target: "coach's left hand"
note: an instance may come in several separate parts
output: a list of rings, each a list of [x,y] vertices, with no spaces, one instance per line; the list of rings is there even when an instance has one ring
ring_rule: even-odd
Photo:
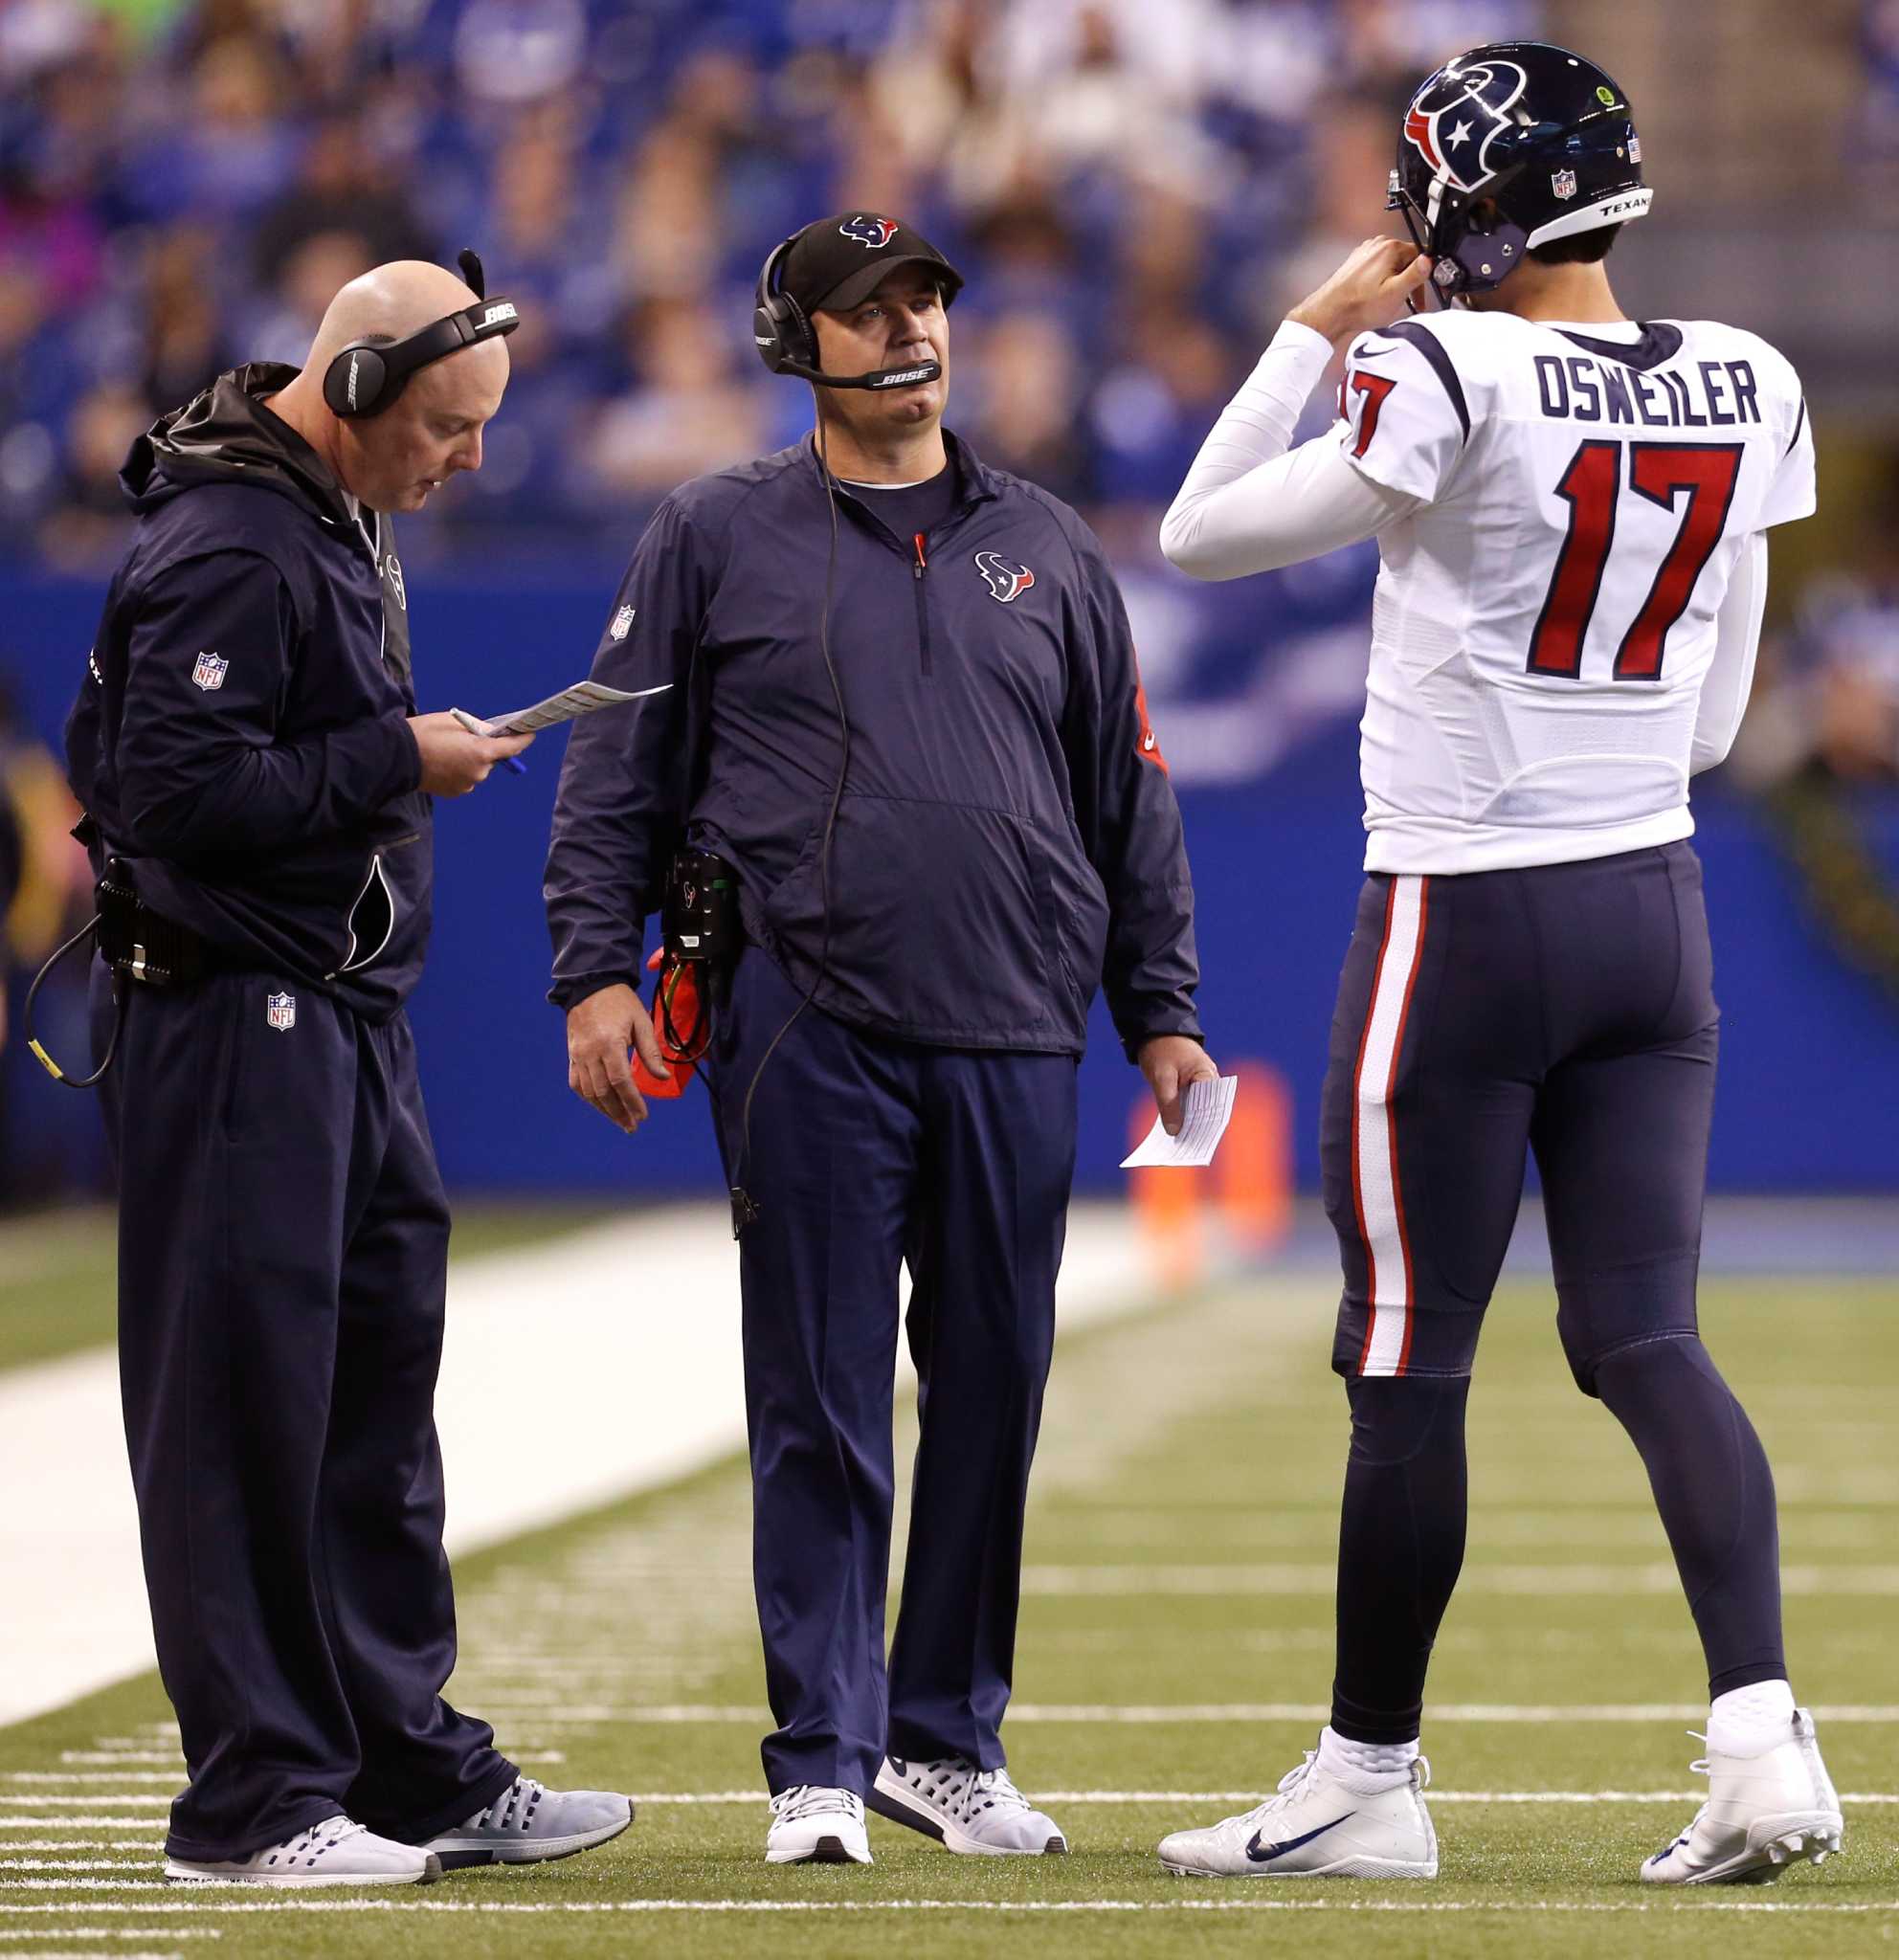
[[[1149,1038],[1138,1051],[1138,1064],[1152,1090],[1165,1131],[1170,1135],[1177,1135],[1182,1125],[1182,1098],[1188,1083],[1200,1079],[1218,1080],[1218,1068],[1200,1043],[1185,1036],[1161,1036]]]

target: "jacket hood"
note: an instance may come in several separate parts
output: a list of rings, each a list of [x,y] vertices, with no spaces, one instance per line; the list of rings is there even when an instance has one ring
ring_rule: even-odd
[[[145,513],[190,487],[212,482],[261,484],[299,502],[327,521],[347,525],[351,518],[340,480],[305,440],[263,403],[294,379],[298,370],[284,364],[254,363],[226,372],[185,406],[163,416],[134,441],[120,474],[121,488],[134,510]]]

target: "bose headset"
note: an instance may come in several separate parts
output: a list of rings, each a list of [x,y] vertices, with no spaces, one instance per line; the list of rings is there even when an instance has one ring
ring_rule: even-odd
[[[486,300],[482,263],[472,250],[463,249],[458,262],[465,281],[478,297],[475,304],[446,316],[407,337],[378,344],[362,339],[340,349],[325,370],[322,389],[326,406],[338,418],[363,420],[383,413],[400,396],[412,375],[421,368],[473,344],[511,334],[521,323],[515,303],[503,297]]]
[[[942,377],[941,365],[932,359],[911,367],[848,376],[832,375],[819,369],[815,334],[808,315],[795,298],[782,289],[777,277],[782,261],[803,233],[795,234],[782,241],[768,256],[760,272],[755,289],[754,342],[769,371],[795,376],[816,386],[880,390],[932,382]]]

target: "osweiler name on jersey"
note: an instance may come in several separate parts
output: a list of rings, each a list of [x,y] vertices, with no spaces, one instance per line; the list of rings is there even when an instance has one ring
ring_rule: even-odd
[[[1813,448],[1798,382],[1788,361],[1756,335],[1711,322],[1556,325],[1500,312],[1432,313],[1358,338],[1349,350],[1341,395],[1343,451],[1357,470],[1402,500],[1396,519],[1382,527],[1366,716],[1360,732],[1370,870],[1446,873],[1558,862],[1654,845],[1692,834],[1687,791],[1702,687],[1718,654],[1718,618],[1738,561],[1754,534],[1815,509]],[[1728,621],[1731,655],[1752,654],[1751,623]]]

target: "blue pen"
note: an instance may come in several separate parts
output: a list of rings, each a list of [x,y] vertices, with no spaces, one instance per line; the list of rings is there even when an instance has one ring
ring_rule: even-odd
[[[490,732],[477,718],[458,708],[452,707],[449,712],[469,732],[484,736]],[[502,765],[518,776],[525,776],[525,768],[516,756],[501,757]]]

